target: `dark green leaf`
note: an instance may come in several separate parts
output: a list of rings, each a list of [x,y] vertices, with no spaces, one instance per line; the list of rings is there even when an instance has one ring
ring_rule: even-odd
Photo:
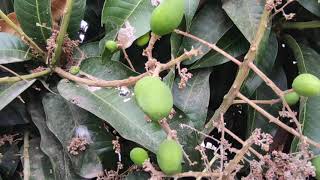
[[[298,0],[299,3],[305,8],[311,12],[319,17],[320,17],[320,6],[318,0]]]
[[[16,83],[12,84],[4,84],[0,85],[0,102],[1,102],[0,106],[0,110],[2,109],[13,100],[18,96],[24,91],[32,85],[36,80],[31,80],[27,82],[23,81],[20,81]]]
[[[77,49],[74,50],[73,58],[76,60],[79,60],[85,58],[83,57],[88,58],[100,56],[99,47],[99,42],[91,42],[93,43],[89,43],[82,45],[79,47],[81,51],[80,51]]]
[[[257,54],[256,59],[254,63],[259,69],[267,75],[269,75],[272,71],[277,55],[278,51],[278,42],[274,33],[271,33],[270,36],[266,33],[263,40],[262,41]],[[241,91],[247,96],[250,97],[263,81],[261,78],[252,71],[251,71],[248,76],[242,87]]]
[[[20,62],[32,59],[28,52],[28,46],[19,38],[15,36],[5,33],[0,32],[0,43],[1,41],[0,48],[0,64],[5,64],[19,62]]]
[[[320,132],[319,134],[320,123],[319,119],[320,115],[320,96],[315,96],[317,97],[302,98],[302,100],[300,103],[300,110],[299,119],[303,126],[303,134],[309,138],[318,142],[320,141]],[[298,62],[298,68],[300,73],[309,73],[314,75],[320,78],[320,61],[319,63],[320,55],[316,51],[309,47],[301,43],[297,43],[293,37],[286,35],[285,38],[286,42],[293,52],[294,55]],[[295,139],[292,145],[292,150],[295,151],[297,150],[297,145],[298,139]],[[320,153],[319,149],[311,146],[311,149],[315,155]]]
[[[232,27],[232,23],[221,8],[221,5],[217,1],[213,2],[210,1],[203,9],[201,9],[192,22],[190,29],[190,33],[211,43],[215,43]],[[192,47],[197,48],[201,46],[203,54],[195,57],[190,60],[184,62],[184,64],[191,64],[197,60],[210,51],[210,49],[199,42],[188,38],[184,38],[180,50],[181,51],[184,49],[190,50]]]
[[[192,21],[192,20],[197,10],[200,0],[186,0],[185,3],[185,13],[186,25],[188,31],[191,25]]]
[[[18,145],[15,143],[13,144],[5,147],[1,147],[1,153],[2,155],[0,163],[0,171],[3,176],[4,174],[4,177],[9,177],[13,175],[16,170],[19,163],[20,162],[19,149]]]
[[[163,78],[163,82],[165,82],[167,86],[171,89],[173,88],[173,86],[175,78],[175,68],[171,68],[168,74]]]
[[[142,172],[133,172],[127,175],[125,179],[126,180],[146,180],[150,179],[150,175],[148,173],[144,172],[140,171]]]
[[[71,180],[80,180],[83,178],[77,177],[73,171],[71,163],[69,158],[66,152],[64,151],[62,146],[59,141],[55,136],[49,129],[46,124],[44,111],[41,102],[33,96],[33,100],[29,103],[28,104],[28,110],[32,119],[32,120],[38,129],[40,133],[41,137],[40,147],[41,149],[49,158],[53,168],[53,173],[56,180],[62,180],[66,179]]]
[[[20,23],[21,27],[26,34],[30,37],[36,42],[40,44],[45,45],[46,44],[46,40],[50,37],[51,33],[51,29],[52,25],[51,21],[51,1],[49,0],[15,0],[14,3],[14,7],[17,17],[17,18]]]
[[[264,7],[265,3],[265,1],[250,0],[223,0],[223,8],[234,23],[239,29],[243,34],[249,42],[252,42],[256,33]]]
[[[193,76],[188,82],[186,87],[182,89],[179,88],[178,83],[180,82],[180,78],[176,78],[176,80],[173,86],[174,104],[175,106],[185,113],[188,118],[193,122],[192,126],[198,129],[202,129],[204,124],[206,120],[209,102],[210,94],[209,77],[211,73],[211,70],[205,69],[205,70],[193,72]]]
[[[38,179],[45,180],[53,180],[55,179],[52,173],[52,166],[48,157],[41,151],[40,146],[40,138],[34,138],[36,139],[31,139],[29,143],[30,147],[28,150],[29,150],[30,164],[30,180],[40,180]],[[23,151],[22,149],[21,153]]]
[[[225,51],[234,57],[237,57],[245,53],[248,49],[250,45],[243,35],[241,33],[236,27],[234,27],[231,29],[218,41],[217,46]],[[191,69],[203,68],[207,67],[216,66],[225,63],[229,61],[226,57],[217,52],[213,50],[212,50],[204,56],[191,67]]]
[[[72,11],[70,18],[70,20],[68,28],[68,34],[71,39],[79,39],[78,30],[79,32],[81,20],[83,20],[84,15],[86,6],[86,0],[75,0],[73,4]]]
[[[1,118],[0,123],[0,127],[5,127],[19,125],[24,125],[29,123],[29,117],[25,104],[18,99],[15,99],[0,111],[0,116]]]
[[[51,131],[59,140],[66,152],[69,145],[73,138],[77,136],[77,134],[85,135],[89,136],[86,139],[90,144],[84,152],[79,152],[79,155],[71,155],[69,152],[68,154],[71,160],[73,167],[77,174],[85,178],[92,178],[103,171],[101,160],[98,155],[107,152],[113,152],[113,146],[112,144],[113,136],[109,134],[103,127],[103,123],[100,119],[86,111],[64,100],[61,96],[49,94],[43,98],[43,103],[45,112],[47,120],[46,122],[48,127]]]

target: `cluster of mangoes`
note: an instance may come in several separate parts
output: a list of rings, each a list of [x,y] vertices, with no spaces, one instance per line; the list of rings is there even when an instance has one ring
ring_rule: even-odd
[[[170,88],[158,77],[147,76],[139,80],[134,87],[135,98],[138,105],[141,109],[152,121],[156,123],[169,115],[173,107],[173,96]],[[150,24],[151,30],[155,35],[162,36],[171,33],[174,29],[178,27],[184,15],[184,0],[165,0],[153,11]],[[181,145],[173,139],[166,139],[160,144],[156,155],[158,164],[163,173],[169,175],[173,175],[182,171],[183,151]],[[149,157],[147,152],[141,148],[137,147],[131,150],[130,155],[131,160],[137,165],[141,166]],[[148,42],[150,38],[150,34],[148,33],[136,40],[136,44],[139,46],[145,46]],[[114,46],[109,42],[112,46],[106,45],[109,50],[113,50]]]
[[[316,96],[320,95],[320,80],[315,76],[311,74],[305,73],[297,76],[294,80],[292,84],[293,91],[286,94],[285,95],[284,97],[288,105],[294,105],[299,101],[300,97],[300,96],[309,97]]]

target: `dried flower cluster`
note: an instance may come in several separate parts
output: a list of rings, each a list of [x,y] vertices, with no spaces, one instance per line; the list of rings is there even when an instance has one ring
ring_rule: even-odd
[[[15,134],[9,135],[3,134],[5,135],[0,136],[0,146],[4,145],[6,142],[10,144],[11,144],[17,140],[21,140],[20,139],[16,139],[15,141],[16,136],[20,135],[19,134]]]
[[[178,84],[179,88],[182,89],[186,87],[188,80],[192,78],[193,75],[189,72],[188,73],[188,69],[186,68],[182,68],[179,72],[179,74],[181,78],[180,82]]]
[[[89,143],[85,138],[75,137],[74,136],[71,141],[67,148],[69,153],[73,155],[77,155],[81,152],[86,150],[86,146],[90,144]]]

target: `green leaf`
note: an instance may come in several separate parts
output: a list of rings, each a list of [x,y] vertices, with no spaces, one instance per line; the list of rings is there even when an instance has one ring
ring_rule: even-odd
[[[104,38],[100,42],[100,51],[103,52],[105,43],[108,40],[115,40],[118,32],[120,28],[124,26],[125,22],[129,22],[132,27],[136,30],[134,34],[136,39],[143,35],[149,31],[150,31],[150,25],[151,15],[154,8],[151,4],[150,0],[109,0],[105,1],[102,13],[101,23],[106,26],[106,34]],[[105,51],[104,57],[107,57],[107,59],[110,59],[112,55],[110,51]]]
[[[148,173],[140,171],[140,173],[138,170],[137,172],[133,172],[127,175],[125,179],[126,180],[145,180],[150,179],[150,175]]]
[[[19,148],[17,144],[15,143],[9,146],[1,147],[1,152],[0,152],[2,155],[0,163],[0,170],[1,174],[5,177],[7,177],[6,179],[10,179],[9,177],[11,177],[15,172],[16,171],[20,161],[19,150]]]
[[[51,1],[49,0],[15,0],[14,3],[14,9],[16,13],[18,21],[20,22],[21,27],[26,34],[30,37],[36,42],[40,44],[45,45],[46,44],[46,40],[50,37],[51,33],[51,29],[52,25],[51,21]]]
[[[249,0],[227,0],[223,1],[223,8],[234,23],[243,34],[250,43],[252,42],[256,33],[263,11],[265,3],[265,1]]]
[[[28,46],[19,38],[15,36],[5,33],[0,32],[0,43],[1,41],[0,48],[0,64],[5,64],[19,62],[30,60],[31,58],[30,54],[28,52]]]
[[[171,89],[173,88],[173,86],[175,78],[175,68],[171,68],[168,74],[163,78],[163,82]]]
[[[192,34],[211,43],[215,43],[232,27],[232,23],[221,8],[220,3],[211,1],[202,9],[201,9],[192,22],[190,29],[190,34]],[[205,46],[199,42],[186,37],[182,41],[182,46],[179,51],[181,52],[185,49],[190,50],[192,47],[197,48],[201,46],[201,49],[203,54],[190,59],[191,60],[184,61],[184,64],[192,64],[210,51],[209,47]]]
[[[28,112],[27,112],[25,104],[18,99],[16,98],[10,103],[0,111],[0,116],[1,118],[0,123],[0,127],[6,127],[18,125],[25,125],[29,123],[30,123],[29,118]]]
[[[73,4],[72,11],[70,18],[70,19],[67,32],[68,32],[69,37],[72,39],[79,39],[79,37],[78,32],[80,28],[80,24],[84,16],[85,11],[86,7],[86,0],[75,0]]]
[[[309,138],[315,141],[320,142],[320,132],[319,134],[320,123],[319,119],[320,115],[320,96],[315,96],[317,97],[302,98],[300,105],[300,110],[299,119],[303,126],[303,134]],[[319,63],[320,56],[315,50],[301,43],[296,42],[294,38],[289,35],[285,35],[285,40],[288,45],[293,52],[294,56],[298,62],[299,73],[309,73],[314,75],[320,78],[320,61]],[[298,139],[295,139],[291,147],[293,151],[297,150]],[[315,155],[320,154],[320,150],[312,146],[311,145],[311,149]]]
[[[320,6],[318,0],[297,0],[303,7],[312,13],[319,17],[320,17]]]
[[[55,136],[49,129],[46,124],[45,115],[41,101],[34,96],[31,101],[28,105],[28,110],[30,114],[32,120],[39,131],[41,136],[40,148],[49,158],[52,165],[53,170],[53,174],[56,180],[62,180],[66,179],[71,180],[78,180],[82,179],[75,174],[68,155],[63,149],[63,148],[59,141]]]
[[[192,20],[197,10],[200,0],[185,0],[185,15],[187,31],[188,31],[192,23]]]
[[[87,140],[90,144],[89,145],[84,152],[80,152],[79,155],[73,155],[69,153],[68,154],[71,160],[74,169],[76,173],[85,178],[92,178],[103,171],[103,168],[101,163],[102,159],[100,159],[99,154],[102,154],[110,152],[114,153],[113,148],[112,140],[115,139],[112,135],[107,132],[103,127],[103,123],[100,119],[86,111],[64,100],[61,96],[49,94],[43,98],[43,105],[47,120],[47,126],[51,131],[59,140],[66,152],[72,140],[72,138],[76,137],[76,134],[89,134]],[[109,157],[110,162],[112,158]]]
[[[0,87],[0,102],[1,102],[0,106],[0,110],[2,109],[13,100],[18,96],[24,91],[32,85],[36,80],[31,80],[27,82],[23,81],[20,81],[16,83],[12,84],[1,84]]]
[[[78,61],[83,58],[88,58],[100,56],[99,47],[99,42],[94,42],[90,43],[84,44],[79,47],[80,49],[80,51],[77,49],[74,50],[73,55],[73,59],[77,60]]]
[[[237,57],[245,53],[246,53],[249,48],[250,44],[248,42],[238,29],[235,27],[233,27],[218,41],[217,46],[222,49],[226,52],[234,57]],[[193,65],[192,65],[190,69],[194,69],[201,68],[216,66],[230,61],[229,59],[217,52],[213,50],[209,50],[211,51],[208,53],[200,59]]]
[[[269,33],[266,33],[261,43],[255,60],[254,63],[259,69],[267,75],[269,75],[272,71],[277,55],[278,51],[278,41],[277,41],[275,33],[271,33],[269,36]],[[241,88],[242,93],[249,97],[253,94],[256,89],[260,86],[263,81],[259,76],[252,71],[251,71],[248,76],[246,80]]]
[[[178,85],[179,81],[180,83],[180,78],[176,78],[176,80],[173,86],[174,104],[175,106],[185,113],[188,118],[192,121],[192,126],[198,129],[202,129],[204,124],[206,120],[209,102],[210,97],[210,93],[209,78],[212,70],[205,69],[205,70],[193,72],[193,77],[187,82],[187,86],[181,90]]]
[[[256,128],[262,129],[264,133],[265,132],[270,134],[274,136],[278,130],[278,126],[269,122],[270,121],[254,109],[250,107],[248,109],[247,133],[246,134],[248,138]],[[277,65],[273,70],[270,77],[277,86],[284,90],[288,89],[287,88],[287,80],[286,75],[283,69],[280,65]],[[264,83],[254,92],[251,99],[260,100],[264,100],[277,99],[278,97],[271,89],[271,88]],[[281,111],[282,106],[281,102],[277,104],[271,105],[258,105],[261,107],[265,110],[271,114],[276,117],[279,115],[279,111]]]
[[[30,165],[30,180],[39,180],[37,179],[46,180],[53,180],[55,179],[51,171],[52,171],[52,166],[48,157],[41,151],[40,146],[40,138],[30,139],[29,146],[30,144],[28,151],[29,149]],[[23,147],[21,151],[22,152],[23,151]]]

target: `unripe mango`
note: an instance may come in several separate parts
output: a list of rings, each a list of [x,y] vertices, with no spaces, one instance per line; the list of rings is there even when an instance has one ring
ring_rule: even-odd
[[[288,105],[292,106],[290,105],[294,105],[299,101],[300,97],[298,93],[297,95],[297,93],[293,91],[294,92],[290,92],[284,95],[285,100],[288,104]]]
[[[71,66],[71,68],[69,70],[70,73],[74,75],[77,75],[80,71],[80,67],[78,66]]]
[[[148,116],[151,120],[156,121],[163,119],[163,118],[168,116],[173,106],[173,97],[170,88],[157,77],[154,77],[148,76],[139,80],[136,84],[134,88],[135,97],[137,102],[137,103],[141,108]]]
[[[146,159],[147,160],[149,157],[147,151],[146,152],[143,148],[135,147],[137,148],[133,148],[130,152],[130,158],[134,163],[135,164],[141,166],[142,166]]]
[[[118,46],[116,42],[111,40],[107,40],[109,41],[106,41],[105,46],[110,52],[114,52],[114,51],[118,50]]]
[[[162,36],[170,33],[179,26],[183,18],[184,14],[184,0],[163,0],[163,2],[156,8],[154,10],[151,17],[151,28],[152,32],[160,36]]]
[[[307,97],[320,95],[320,80],[315,76],[314,75],[305,73],[306,74],[301,74],[295,78],[292,84],[292,89],[293,87],[294,91],[298,93],[299,95]]]
[[[141,47],[146,45],[146,43],[147,45],[150,39],[150,33],[149,32],[140,37],[136,40],[136,44]]]
[[[183,153],[181,145],[176,142],[177,141],[171,140],[164,140],[160,145],[157,154],[157,161],[160,168],[165,174],[170,175],[172,175],[181,172],[181,165],[183,158]]]

